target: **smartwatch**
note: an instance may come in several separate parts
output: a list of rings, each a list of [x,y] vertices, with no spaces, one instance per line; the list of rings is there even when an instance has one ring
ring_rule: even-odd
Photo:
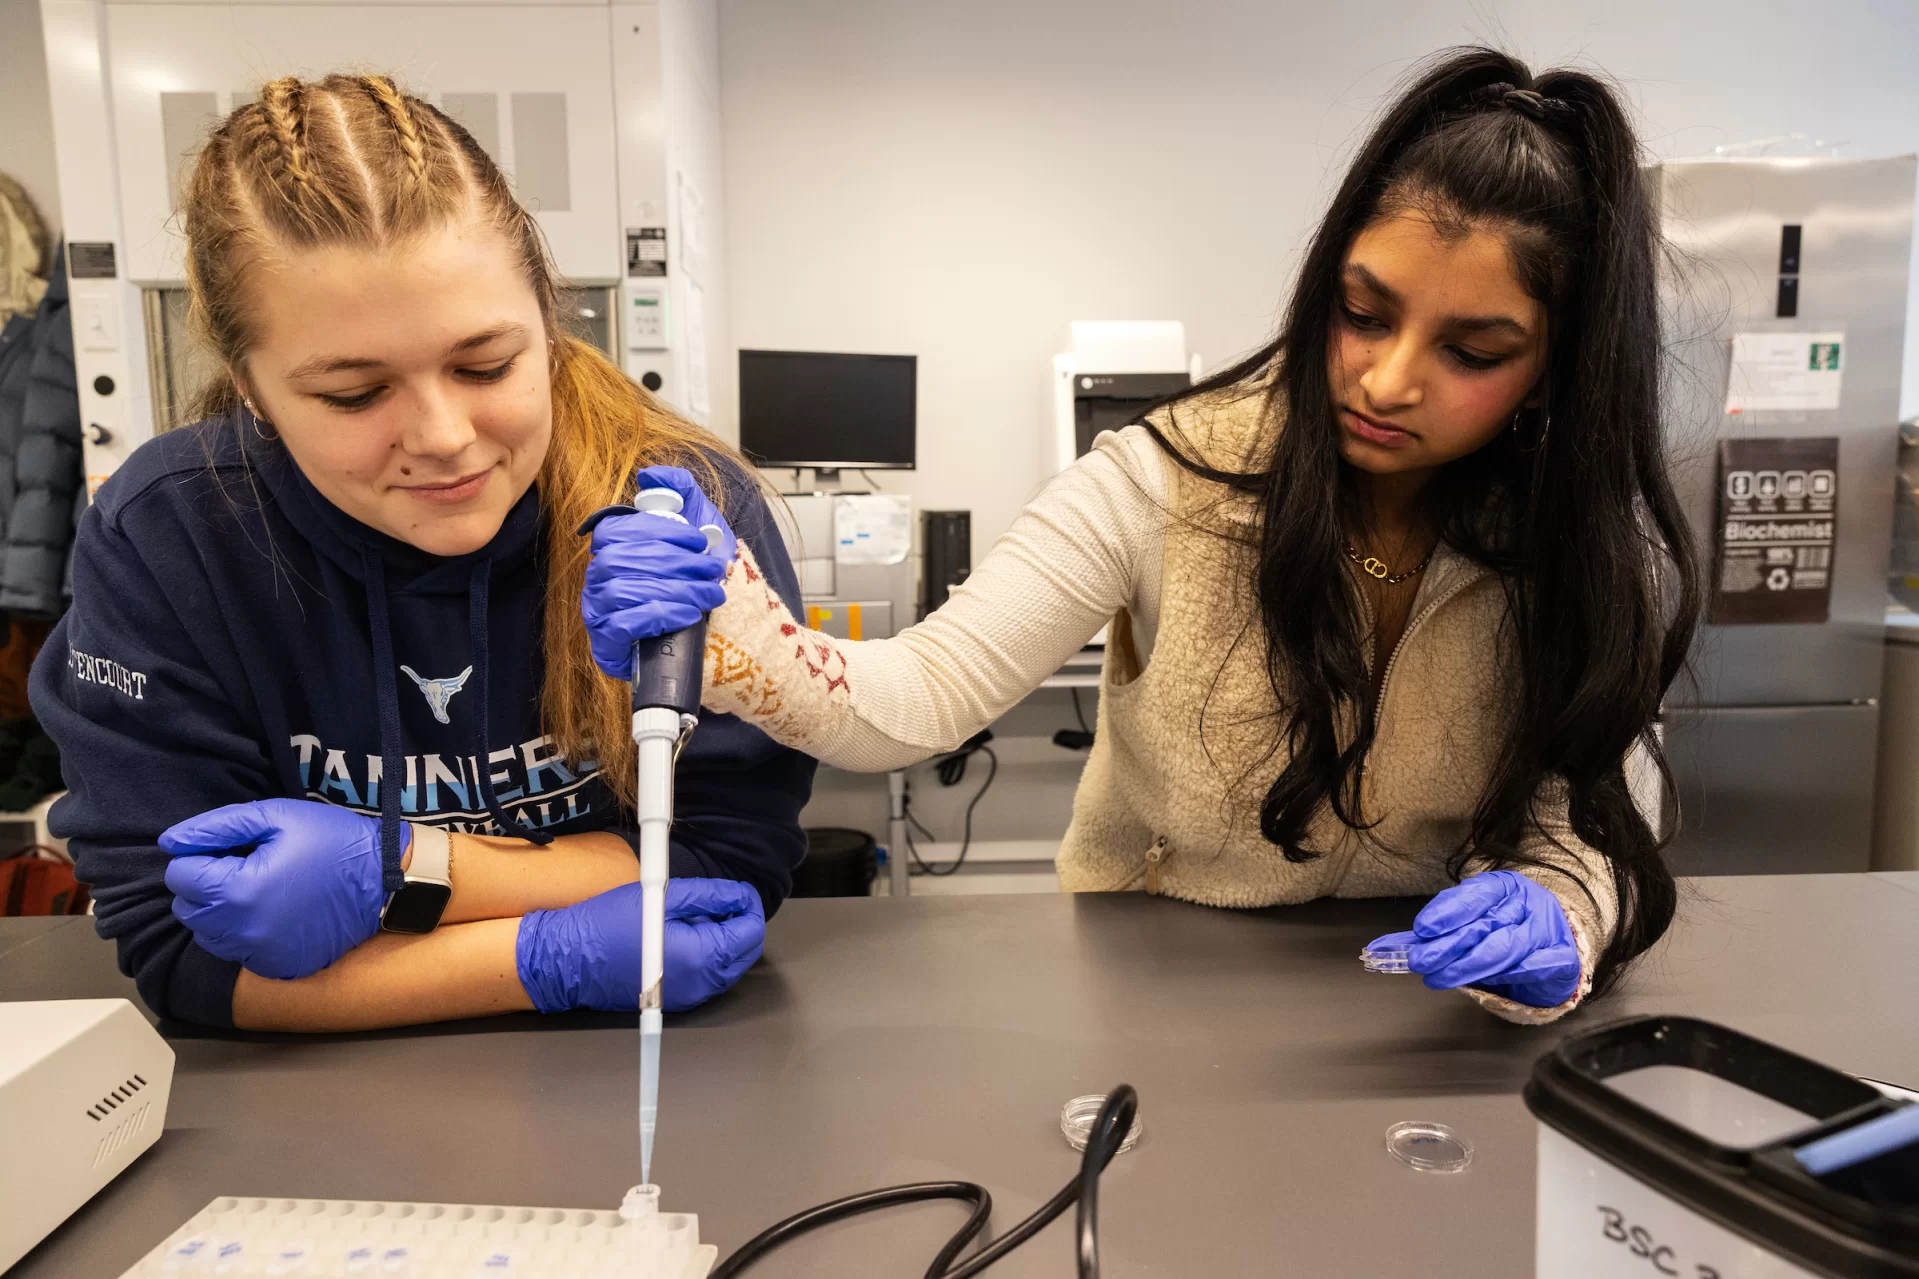
[[[439,827],[408,823],[411,836],[411,854],[403,886],[389,896],[381,915],[381,927],[384,931],[414,934],[430,933],[437,927],[451,898],[450,865],[451,860],[450,833]]]

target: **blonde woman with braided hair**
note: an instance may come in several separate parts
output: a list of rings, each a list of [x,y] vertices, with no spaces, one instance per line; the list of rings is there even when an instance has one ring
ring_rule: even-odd
[[[669,411],[559,325],[555,273],[537,226],[486,153],[451,119],[381,76],[278,79],[216,129],[197,161],[182,208],[194,321],[227,374],[204,394],[199,423],[145,444],[101,490],[76,540],[74,603],[35,665],[32,702],[61,749],[70,790],[51,818],[95,892],[97,922],[150,1007],[165,1017],[259,1029],[350,1030],[527,1009],[633,1008],[637,1002],[640,926],[626,686],[598,666],[581,608],[618,602],[628,575],[617,547],[599,555],[573,531],[597,507],[630,499],[639,472],[717,494],[723,512],[687,512],[760,543],[757,564],[789,598],[798,589],[749,472],[725,446]],[[664,998],[668,1009],[690,1007],[728,988],[752,964],[805,845],[796,818],[809,793],[814,762],[724,714],[705,719],[678,761]],[[675,525],[657,545],[705,548],[697,534]],[[644,514],[602,522],[596,545],[632,522],[667,522]],[[733,546],[699,570],[717,581]]]

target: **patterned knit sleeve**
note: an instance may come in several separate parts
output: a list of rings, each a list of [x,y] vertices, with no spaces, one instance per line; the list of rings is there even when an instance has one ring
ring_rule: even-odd
[[[1052,481],[1022,513],[975,571],[938,611],[889,640],[848,641],[807,629],[766,579],[745,541],[728,571],[726,602],[711,615],[706,656],[706,707],[743,718],[779,741],[841,768],[865,772],[898,768],[955,748],[1032,691],[1137,595],[1143,565],[1157,566],[1166,523],[1164,475],[1138,427],[1111,436]]]

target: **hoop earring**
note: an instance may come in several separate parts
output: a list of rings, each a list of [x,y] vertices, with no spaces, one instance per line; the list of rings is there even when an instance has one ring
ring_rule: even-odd
[[[262,425],[271,428],[272,424],[261,418],[250,399],[243,399],[243,404],[248,415],[251,420],[252,428],[257,437],[264,442],[276,442],[279,438],[276,432],[270,435],[261,430]]]
[[[1550,414],[1548,410],[1542,410],[1541,428],[1537,437],[1529,446],[1521,444],[1521,447],[1529,447],[1533,452],[1544,447],[1550,432]],[[1509,428],[1516,440],[1520,433],[1520,418],[1524,408],[1516,411]]]

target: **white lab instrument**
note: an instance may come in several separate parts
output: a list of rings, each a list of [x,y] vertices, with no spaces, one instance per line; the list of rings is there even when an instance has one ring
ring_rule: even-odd
[[[0,1271],[6,1270],[152,1145],[162,1132],[174,1066],[174,1053],[129,1001],[123,999],[0,1002],[0,1142],[6,1153],[0,1156]]]
[[[408,1279],[613,1279],[706,1279],[718,1256],[715,1246],[700,1244],[696,1215],[659,1213],[657,1190],[635,1186],[619,1211],[423,1203],[222,1197],[210,1203],[121,1276],[127,1279],[174,1275],[271,1277],[404,1276]]]
[[[1053,471],[1063,470],[1090,449],[1093,440],[1101,431],[1121,428],[1151,403],[1177,393],[1199,380],[1202,364],[1199,355],[1188,353],[1184,325],[1176,321],[1073,321],[1070,326],[1070,350],[1053,357],[1054,430],[1049,452]]]
[[[889,638],[913,622],[920,565],[913,549],[913,503],[907,494],[816,492],[781,494],[779,530],[798,577],[807,627],[841,638],[861,640]]]
[[[561,272],[567,324],[605,348],[637,382],[701,420],[693,355],[727,345],[724,266],[718,240],[686,220],[720,220],[717,6],[713,0],[588,0],[502,5],[471,1],[377,6],[309,0],[240,0],[220,6],[159,0],[41,0],[58,177],[63,196],[86,476],[94,489],[152,434],[185,423],[196,391],[214,373],[188,332],[179,201],[193,157],[211,128],[274,77],[367,69],[387,72],[462,124],[503,169],[539,222]]]

